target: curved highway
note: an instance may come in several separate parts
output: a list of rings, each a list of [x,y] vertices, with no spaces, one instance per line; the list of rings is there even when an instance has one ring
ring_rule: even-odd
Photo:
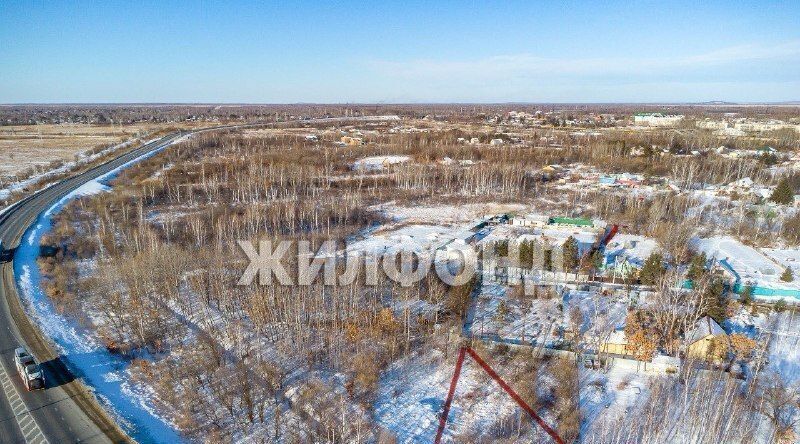
[[[126,153],[112,160],[55,184],[14,204],[0,215],[0,239],[2,243],[2,284],[0,288],[0,443],[93,443],[126,442],[131,441],[98,403],[94,396],[80,380],[74,378],[47,340],[27,317],[20,302],[13,272],[13,253],[25,232],[36,220],[40,213],[48,209],[79,186],[149,152],[167,146],[184,133],[174,133]],[[45,371],[47,389],[31,392],[26,391],[15,369],[12,350],[22,344],[37,357]]]
[[[0,275],[2,280],[0,287],[0,443],[54,444],[69,443],[108,443],[132,441],[99,404],[89,388],[75,378],[53,349],[51,343],[28,318],[20,302],[13,270],[13,254],[26,231],[37,219],[40,214],[51,207],[65,196],[85,183],[155,150],[166,147],[182,136],[218,130],[297,123],[315,124],[320,123],[338,123],[350,121],[399,121],[398,116],[364,116],[310,119],[295,121],[228,125],[174,133],[130,151],[105,163],[63,180],[12,205],[0,214],[0,239],[2,246]],[[42,363],[47,383],[46,390],[27,392],[16,372],[13,356],[14,348],[23,345]]]

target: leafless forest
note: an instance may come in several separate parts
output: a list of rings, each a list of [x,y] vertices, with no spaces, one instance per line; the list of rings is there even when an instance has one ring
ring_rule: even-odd
[[[110,350],[133,359],[135,379],[155,388],[156,405],[193,441],[221,442],[248,437],[260,442],[361,441],[393,442],[393,433],[376,422],[374,404],[381,391],[381,376],[396,363],[436,352],[438,364],[449,369],[459,342],[457,333],[467,312],[473,284],[450,288],[432,276],[406,288],[387,280],[376,287],[364,285],[363,276],[348,286],[236,286],[247,262],[236,240],[338,240],[341,245],[388,220],[376,207],[388,202],[404,207],[484,202],[523,203],[537,209],[616,221],[632,232],[657,238],[675,267],[688,267],[693,256],[686,246],[692,233],[714,214],[703,211],[687,221],[686,214],[698,202],[674,190],[642,199],[626,193],[563,190],[535,172],[550,164],[581,164],[604,171],[642,174],[655,184],[664,178],[687,188],[698,182],[725,183],[748,177],[768,185],[781,179],[762,163],[713,155],[684,156],[676,150],[726,143],[708,134],[677,135],[666,130],[641,134],[614,130],[599,138],[586,139],[542,129],[525,134],[532,140],[549,139],[559,147],[486,145],[495,131],[468,118],[455,125],[464,110],[451,106],[436,110],[396,109],[403,115],[449,115],[448,124],[418,121],[424,132],[389,133],[387,124],[362,125],[364,144],[339,146],[339,129],[329,125],[291,125],[269,129],[206,133],[182,142],[125,171],[113,181],[114,191],[75,200],[57,215],[52,232],[43,240],[40,264],[46,277],[46,292],[60,310],[95,330]],[[773,422],[777,436],[787,431],[778,389],[757,378],[746,383],[723,375],[686,372],[676,379],[652,383],[649,400],[622,418],[604,417],[585,427],[579,394],[592,384],[568,359],[532,355],[497,344],[481,349],[514,381],[519,392],[546,415],[569,442],[579,437],[585,442],[662,442],[684,439],[696,442],[749,442],[763,423],[752,414],[759,411]],[[627,324],[652,331],[656,347],[677,352],[681,335],[710,307],[706,281],[688,296],[669,290],[677,276],[662,276],[653,318]],[[462,442],[515,442],[520,439],[545,439],[518,408],[508,415],[498,415],[487,429],[457,437]],[[742,216],[730,229],[753,234],[754,240],[796,236],[791,224]],[[200,108],[208,116],[289,119],[307,110],[267,111],[244,107],[225,110]],[[352,166],[358,159],[382,155],[406,155],[412,160],[373,172],[355,171]],[[57,117],[44,108],[12,116],[12,121]],[[136,108],[111,110],[111,118],[139,119]],[[348,114],[344,108],[309,107],[308,113]],[[675,154],[657,155],[652,146],[676,147]],[[784,140],[784,151],[797,146],[797,137]],[[483,145],[465,145],[460,139],[481,138]],[[69,119],[90,119],[84,109]],[[448,163],[444,159],[470,160],[470,164]],[[736,147],[747,148],[749,141],[736,141]],[[313,131],[320,138],[303,137]]]

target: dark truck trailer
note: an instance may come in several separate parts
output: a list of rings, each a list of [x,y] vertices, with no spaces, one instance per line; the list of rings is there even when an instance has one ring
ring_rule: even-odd
[[[23,383],[28,391],[43,389],[45,388],[45,380],[44,373],[41,367],[34,357],[23,347],[18,347],[15,351],[15,362],[18,373]]]

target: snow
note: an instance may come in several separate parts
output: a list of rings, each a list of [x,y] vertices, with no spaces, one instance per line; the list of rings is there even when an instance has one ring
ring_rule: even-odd
[[[523,210],[524,205],[514,204],[501,204],[495,203],[455,205],[417,206],[400,206],[393,202],[374,206],[369,209],[381,212],[386,216],[396,221],[423,223],[434,223],[441,224],[458,223],[471,221],[481,218]]]
[[[688,343],[692,344],[708,336],[726,335],[725,331],[721,328],[717,322],[705,315],[703,318],[699,319],[695,325],[695,327],[690,333],[686,335]]]
[[[613,421],[634,411],[636,405],[644,402],[649,395],[650,378],[664,377],[641,371],[635,366],[623,365],[621,360],[611,365],[607,372],[581,368],[581,385],[580,404],[583,411],[583,419],[582,430],[586,432],[594,427],[602,427],[606,421]]]
[[[725,260],[739,276],[742,283],[769,288],[800,288],[796,283],[780,281],[780,276],[783,272],[783,268],[763,253],[729,236],[715,236],[703,239],[695,238],[691,241],[692,245],[697,251],[705,253],[708,259]]]
[[[743,334],[753,339],[757,339],[758,332],[765,327],[767,316],[763,314],[754,315],[749,308],[742,306],[729,318],[722,323],[726,330],[732,333],[736,333]]]
[[[776,373],[782,376],[786,382],[791,383],[800,382],[800,332],[800,318],[793,312],[776,313],[772,315],[768,327],[764,329],[770,337],[768,367]]]
[[[605,250],[606,259],[607,263],[615,263],[617,258],[626,258],[630,263],[639,267],[643,266],[644,262],[652,253],[658,249],[658,243],[653,239],[644,236],[624,233],[626,234],[618,234],[606,245]]]
[[[800,277],[800,248],[795,247],[793,248],[782,249],[770,248],[764,248],[760,250],[774,261],[782,266],[791,268],[794,276],[796,277]]]
[[[374,405],[376,422],[395,433],[398,443],[429,443],[434,441],[438,423],[438,414],[442,409],[453,372],[457,349],[451,345],[451,352],[447,360],[442,359],[442,353],[438,351],[403,358],[390,366],[382,376],[377,399]],[[455,436],[471,432],[485,433],[497,420],[512,414],[518,409],[516,403],[491,380],[476,363],[468,357],[464,363],[444,433],[443,442],[452,442]],[[550,415],[545,415],[545,422],[554,423]]]
[[[56,213],[71,199],[109,190],[105,183],[125,168],[136,162],[155,154],[156,150],[129,162],[98,178],[83,185],[75,190],[38,216],[37,223],[28,229],[24,237],[28,242],[21,242],[14,254],[14,271],[22,300],[29,316],[53,342],[59,351],[62,359],[72,372],[94,390],[99,401],[118,418],[120,423],[128,434],[140,443],[161,442],[180,442],[181,438],[172,423],[156,414],[151,401],[152,392],[148,388],[132,382],[128,368],[129,362],[118,355],[110,353],[92,331],[83,327],[75,320],[58,313],[41,288],[41,275],[37,261],[41,237],[51,228],[51,216]]]
[[[597,241],[599,234],[597,230],[584,229],[573,227],[549,225],[542,227],[523,227],[506,224],[494,227],[493,232],[484,238],[484,242],[505,240],[526,241],[537,240],[553,247],[561,247],[569,237],[574,237],[578,244],[579,255],[585,253]]]
[[[347,248],[348,252],[361,251],[371,253],[381,254],[385,252],[394,253],[401,251],[410,251],[419,253],[432,251],[445,241],[453,238],[453,229],[447,227],[430,225],[410,225],[393,230],[388,230],[374,233],[365,239],[350,244]]]
[[[348,254],[362,253],[375,254],[396,254],[402,251],[413,252],[419,254],[425,253],[429,254],[445,246],[455,243],[463,245],[464,241],[475,233],[470,231],[472,224],[452,226],[424,225],[415,224],[396,228],[391,226],[371,233],[363,239],[350,243],[347,247]]]
[[[375,171],[381,170],[388,166],[407,162],[411,159],[409,156],[399,155],[387,155],[385,156],[376,156],[368,157],[355,161],[352,168],[356,170]]]
[[[543,343],[550,345],[558,339],[556,333],[561,323],[558,305],[561,301],[557,298],[545,299],[519,300],[508,296],[506,287],[496,283],[484,282],[476,302],[475,313],[471,333],[478,337],[491,339],[492,341],[513,344],[523,343],[528,344],[539,344]],[[499,310],[502,303],[503,311]]]
[[[579,333],[585,334],[589,338],[601,338],[625,326],[627,311],[627,303],[621,299],[613,296],[603,296],[595,291],[570,290],[563,296],[563,325],[570,325],[572,312],[576,309],[582,314],[582,322]]]
[[[39,174],[30,177],[20,181],[15,182],[0,190],[0,199],[4,199],[13,193],[24,189],[32,185],[34,185],[54,176],[65,173],[80,165],[84,165],[110,153],[130,145],[140,139],[135,139],[111,146],[91,155],[87,155],[82,152],[78,160],[65,163],[61,167]]]

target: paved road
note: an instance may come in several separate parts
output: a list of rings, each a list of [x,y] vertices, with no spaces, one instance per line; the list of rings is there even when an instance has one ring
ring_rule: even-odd
[[[0,239],[3,247],[2,280],[0,287],[0,443],[93,443],[126,442],[130,440],[97,403],[94,397],[80,381],[75,379],[54,352],[48,342],[30,322],[21,307],[13,273],[13,252],[28,227],[35,222],[38,215],[70,192],[89,181],[155,149],[169,144],[181,134],[175,133],[131,151],[106,163],[58,183],[15,204],[0,216]],[[12,351],[21,344],[27,347],[42,363],[47,380],[47,390],[27,392],[15,370]]]
[[[13,443],[102,443],[131,441],[99,404],[86,386],[75,378],[53,350],[50,343],[28,319],[20,303],[13,271],[13,253],[25,232],[35,221],[40,213],[83,184],[143,155],[167,145],[190,132],[182,132],[169,135],[124,154],[106,163],[66,179],[16,203],[0,215],[0,239],[2,243],[0,270],[1,283],[0,288],[0,444]],[[27,392],[16,372],[13,360],[13,350],[22,344],[41,361],[47,380],[47,388],[43,391]],[[391,121],[400,120],[393,116],[367,116],[363,117],[312,119],[274,123],[257,123],[221,126],[194,131],[192,133],[251,127],[304,123],[310,124],[355,121]]]

